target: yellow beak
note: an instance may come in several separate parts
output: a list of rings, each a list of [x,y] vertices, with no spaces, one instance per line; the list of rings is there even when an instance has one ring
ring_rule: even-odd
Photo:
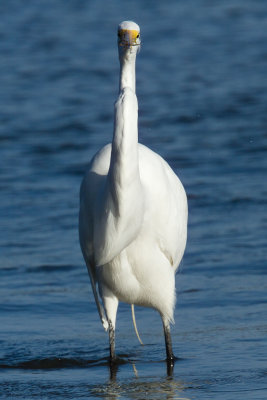
[[[140,44],[140,38],[139,40],[140,35],[139,31],[135,30],[120,29],[118,33],[119,39],[119,45],[122,46],[135,46]]]

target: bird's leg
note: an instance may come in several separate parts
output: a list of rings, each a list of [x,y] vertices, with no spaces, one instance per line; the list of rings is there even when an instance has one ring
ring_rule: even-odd
[[[109,334],[110,352],[110,359],[111,363],[114,363],[115,359],[115,330],[111,321],[112,320],[108,320],[109,330]]]
[[[115,350],[115,329],[113,325],[111,320],[108,320],[109,329],[109,333],[110,353],[110,361],[109,365],[110,371],[110,380],[112,381],[116,381],[116,378],[118,369],[118,365],[116,361]]]
[[[109,367],[110,375],[110,382],[116,382],[116,380],[118,369],[118,364],[116,363],[110,363]]]
[[[172,342],[171,337],[169,324],[164,324],[164,329],[165,341],[166,349],[167,361],[173,361],[174,359],[174,357],[172,349]]]
[[[115,354],[115,334],[116,316],[118,305],[118,300],[108,288],[104,287],[104,295],[103,292],[103,286],[101,287],[102,293],[102,297],[106,314],[108,322],[109,341],[110,347],[110,363],[114,365],[116,359]]]
[[[163,320],[163,324],[165,340],[166,350],[167,360],[166,358],[167,364],[167,372],[168,376],[172,376],[173,372],[175,358],[173,354],[172,347],[172,343],[170,331],[170,325]]]

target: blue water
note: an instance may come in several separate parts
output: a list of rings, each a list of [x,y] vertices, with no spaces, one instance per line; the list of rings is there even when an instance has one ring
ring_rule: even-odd
[[[95,1],[10,0],[0,2],[0,218],[0,398],[7,399],[99,399],[170,399],[263,400],[267,398],[267,283],[266,278],[267,174],[267,4],[266,0],[182,1]],[[133,330],[129,306],[121,304],[118,312],[116,345],[120,362],[116,374],[110,375],[108,359],[108,339],[100,323],[78,242],[77,223],[79,186],[88,161],[99,148],[111,140],[113,121],[113,104],[118,92],[117,24],[125,19],[133,19],[141,26],[142,48],[137,61],[137,93],[139,101],[139,119],[140,141],[159,153],[167,160],[183,182],[189,197],[189,232],[187,248],[177,279],[176,323],[172,329],[174,352],[178,358],[172,378],[167,375],[161,322],[157,312],[137,307],[136,314],[139,331],[145,346],[140,346]]]

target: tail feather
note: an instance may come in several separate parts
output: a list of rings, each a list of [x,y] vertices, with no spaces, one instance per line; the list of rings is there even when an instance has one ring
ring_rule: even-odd
[[[145,345],[144,344],[141,339],[139,335],[136,323],[134,308],[134,304],[131,304],[132,316],[133,323],[135,331],[136,334],[139,341],[141,345]]]

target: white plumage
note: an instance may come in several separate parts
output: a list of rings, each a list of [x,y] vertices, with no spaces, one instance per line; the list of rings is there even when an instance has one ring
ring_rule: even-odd
[[[185,250],[187,231],[187,201],[184,189],[180,181],[167,163],[157,154],[145,146],[138,143],[138,106],[135,91],[135,63],[137,51],[140,46],[140,28],[135,22],[125,21],[118,26],[118,42],[120,62],[120,90],[118,99],[115,105],[113,144],[108,144],[95,155],[81,185],[79,229],[82,252],[87,265],[96,302],[104,328],[109,330],[111,360],[115,359],[115,348],[114,339],[117,309],[119,301],[153,308],[159,311],[162,318],[165,335],[167,359],[173,360],[169,325],[172,320],[175,301],[175,274]],[[97,286],[103,303],[102,307],[97,291]]]

